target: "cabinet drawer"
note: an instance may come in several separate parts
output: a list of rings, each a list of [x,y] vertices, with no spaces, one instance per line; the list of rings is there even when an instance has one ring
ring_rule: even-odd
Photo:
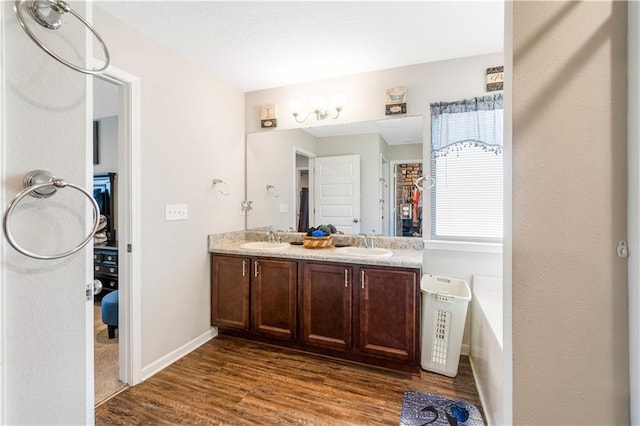
[[[102,288],[104,289],[113,290],[117,290],[118,288],[118,281],[117,279],[105,276],[95,276],[95,279],[99,280],[102,284]]]
[[[95,273],[98,273],[115,275],[119,272],[117,266],[113,265],[108,265],[100,264],[98,265],[94,265],[94,269]]]
[[[118,280],[116,279],[102,279],[103,286],[106,288],[109,288],[114,290],[118,289]]]

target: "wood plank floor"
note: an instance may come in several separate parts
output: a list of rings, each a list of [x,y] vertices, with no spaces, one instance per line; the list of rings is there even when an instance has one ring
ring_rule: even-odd
[[[226,336],[219,336],[137,386],[128,389],[96,408],[96,424],[223,424],[350,425],[383,424],[398,425],[403,392],[412,390],[465,400],[474,404],[482,411],[467,356],[462,357],[457,377],[451,378],[427,372],[416,375],[400,373],[353,364]]]

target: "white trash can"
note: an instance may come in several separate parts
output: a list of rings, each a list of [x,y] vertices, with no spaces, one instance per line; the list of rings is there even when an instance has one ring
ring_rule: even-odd
[[[471,299],[471,291],[468,283],[464,280],[425,274],[421,280],[422,304],[421,338],[422,344],[421,365],[423,369],[452,377],[456,377],[457,373],[468,304]]]

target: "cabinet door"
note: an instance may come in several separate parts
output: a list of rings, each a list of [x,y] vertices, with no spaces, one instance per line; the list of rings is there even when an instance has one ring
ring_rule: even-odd
[[[418,283],[418,273],[414,271],[390,268],[361,267],[360,271],[359,294],[359,338],[358,347],[360,351],[370,354],[387,358],[413,361],[417,359],[419,338],[418,331],[419,314]]]
[[[280,339],[295,340],[296,336],[296,318],[297,262],[263,259],[253,259],[253,274],[251,287],[252,297],[252,327],[255,332]]]
[[[249,292],[250,266],[248,258],[219,255],[213,255],[211,265],[211,325],[238,330],[249,330]]]
[[[302,316],[302,330],[304,343],[310,345],[345,351],[350,350],[352,345],[352,314],[352,284],[353,270],[351,266],[344,266],[316,263],[306,263],[303,272],[303,284],[302,295],[303,299]]]

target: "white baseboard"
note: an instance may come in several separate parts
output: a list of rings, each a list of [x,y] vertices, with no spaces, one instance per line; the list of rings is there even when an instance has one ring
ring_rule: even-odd
[[[484,417],[486,422],[487,426],[491,426],[494,425],[493,420],[491,416],[487,411],[485,407],[487,407],[486,401],[481,387],[478,386],[479,380],[478,382],[478,377],[474,366],[474,362],[472,357],[469,358],[475,385],[476,383],[476,389],[483,408]]]
[[[469,356],[470,354],[470,345],[465,343],[464,342],[461,346],[461,354],[464,355]]]
[[[141,374],[142,376],[142,382],[170,365],[191,352],[218,335],[218,331],[216,327],[211,329],[161,358],[147,366],[142,368]]]

